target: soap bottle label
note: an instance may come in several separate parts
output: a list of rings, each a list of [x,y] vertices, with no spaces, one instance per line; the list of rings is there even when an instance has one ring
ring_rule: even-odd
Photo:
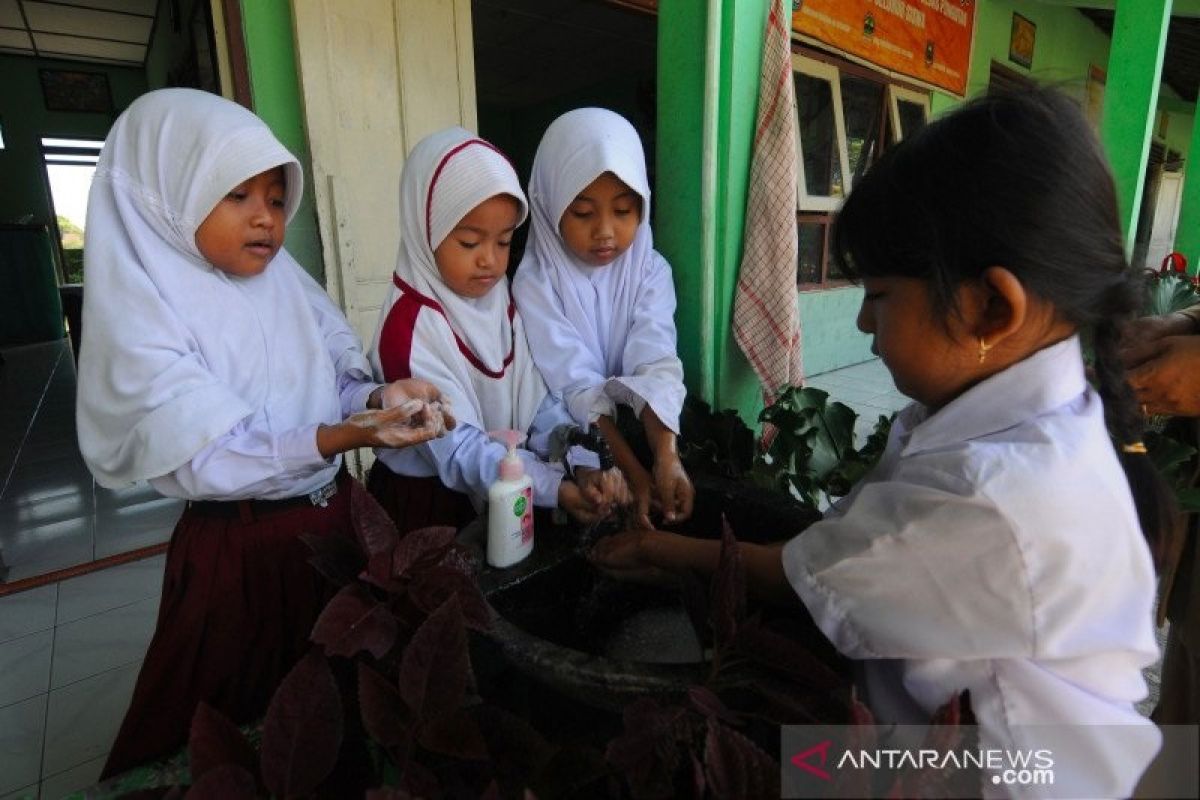
[[[514,516],[521,517],[521,545],[527,545],[532,541],[534,533],[533,526],[533,518],[532,487],[525,487],[515,500],[513,510]]]

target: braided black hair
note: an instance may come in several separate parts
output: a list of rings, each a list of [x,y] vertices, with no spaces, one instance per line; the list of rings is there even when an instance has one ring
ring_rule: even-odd
[[[913,277],[929,283],[933,305],[943,320],[958,312],[955,289],[998,264],[1012,272],[1029,292],[1048,301],[1091,342],[1095,371],[1110,433],[1123,446],[1142,442],[1143,419],[1117,353],[1120,324],[1140,312],[1144,282],[1126,261],[1112,176],[1098,141],[1077,103],[1056,89],[1035,88],[974,99],[888,150],[855,186],[835,221],[832,258],[851,277]],[[1146,454],[1117,449],[1137,506],[1140,524],[1159,563],[1176,518],[1173,496]]]

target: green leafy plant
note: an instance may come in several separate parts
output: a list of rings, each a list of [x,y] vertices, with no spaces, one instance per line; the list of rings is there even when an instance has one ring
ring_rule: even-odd
[[[1146,269],[1146,295],[1143,313],[1148,316],[1159,316],[1182,310],[1200,302],[1200,277],[1188,275],[1186,271],[1186,260],[1175,252],[1166,257],[1158,270]]]
[[[775,432],[768,445],[760,450],[750,474],[756,483],[788,493],[807,506],[818,508],[823,495],[827,498],[844,496],[878,460],[886,444],[892,418],[880,415],[863,448],[855,449],[855,425],[858,415],[845,404],[828,401],[828,392],[810,387],[789,387],[777,402],[762,411],[758,420],[772,426]]]

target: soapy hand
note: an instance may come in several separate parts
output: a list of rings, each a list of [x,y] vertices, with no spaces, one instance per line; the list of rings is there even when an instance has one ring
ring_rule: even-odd
[[[603,520],[610,512],[604,505],[602,501],[602,493],[594,487],[590,487],[586,492],[579,484],[571,480],[563,479],[559,485],[558,498],[558,507],[567,513],[580,524],[587,526],[593,525]]]
[[[434,417],[435,426],[440,425],[443,431],[453,429],[456,424],[449,398],[443,395],[437,387],[426,381],[411,378],[391,382],[378,388],[380,408],[386,410],[401,406],[412,400],[421,400],[425,407],[424,411],[417,418],[420,425],[426,424],[426,417]]]
[[[629,506],[633,503],[633,497],[621,471],[615,467],[605,470],[578,466],[575,470],[575,480],[584,496],[590,500],[596,508],[602,512],[604,517],[611,515],[617,508]]]
[[[436,410],[423,400],[413,398],[395,407],[379,410],[369,410],[352,415],[345,420],[345,424],[357,429],[361,438],[360,446],[400,448],[422,443],[444,434],[443,414]]]

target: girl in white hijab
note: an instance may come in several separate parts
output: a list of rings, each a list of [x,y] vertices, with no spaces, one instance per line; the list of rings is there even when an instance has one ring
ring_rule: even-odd
[[[436,436],[441,420],[426,404],[441,398],[433,386],[415,381],[383,387],[373,380],[359,342],[327,295],[281,247],[286,225],[301,200],[302,173],[298,162],[251,112],[215,95],[188,89],[167,89],[139,97],[116,121],[101,153],[89,197],[82,340],[77,397],[77,428],[82,455],[101,486],[115,488],[146,480],[164,495],[190,500],[170,542],[158,625],[140,673],[132,702],[104,771],[108,776],[174,751],[184,744],[196,704],[203,700],[240,723],[262,714],[275,687],[308,646],[307,637],[327,595],[323,581],[309,565],[299,534],[351,536],[350,484],[339,453],[361,446],[406,446]]]
[[[549,392],[530,355],[521,316],[517,315],[505,276],[512,233],[526,218],[526,200],[511,164],[495,147],[461,128],[449,128],[421,140],[407,158],[400,183],[401,245],[393,281],[369,355],[377,377],[389,380],[418,377],[437,383],[451,401],[459,426],[445,437],[405,451],[379,451],[367,485],[404,531],[433,524],[465,524],[481,506],[506,451],[505,446],[488,438],[487,433],[505,428],[528,434],[530,448],[518,451],[532,479],[534,506],[562,508],[587,523],[607,514],[613,504],[628,499],[618,471],[594,471],[595,455],[574,451],[576,481],[566,480],[560,467],[546,463],[549,433],[558,425],[572,422],[560,400]]]
[[[693,489],[675,449],[684,394],[682,365],[676,354],[675,296],[669,263],[654,249],[649,221],[650,193],[641,141],[632,125],[617,113],[598,108],[581,108],[562,115],[548,127],[535,156],[530,183],[532,225],[526,251],[514,281],[514,296],[527,324],[533,355],[551,391],[562,393],[572,415],[580,424],[598,422],[635,496],[642,525],[649,526],[648,511],[654,504],[668,523],[686,519],[692,511]],[[642,422],[654,456],[653,475],[638,460],[614,424],[617,404],[628,405]]]

